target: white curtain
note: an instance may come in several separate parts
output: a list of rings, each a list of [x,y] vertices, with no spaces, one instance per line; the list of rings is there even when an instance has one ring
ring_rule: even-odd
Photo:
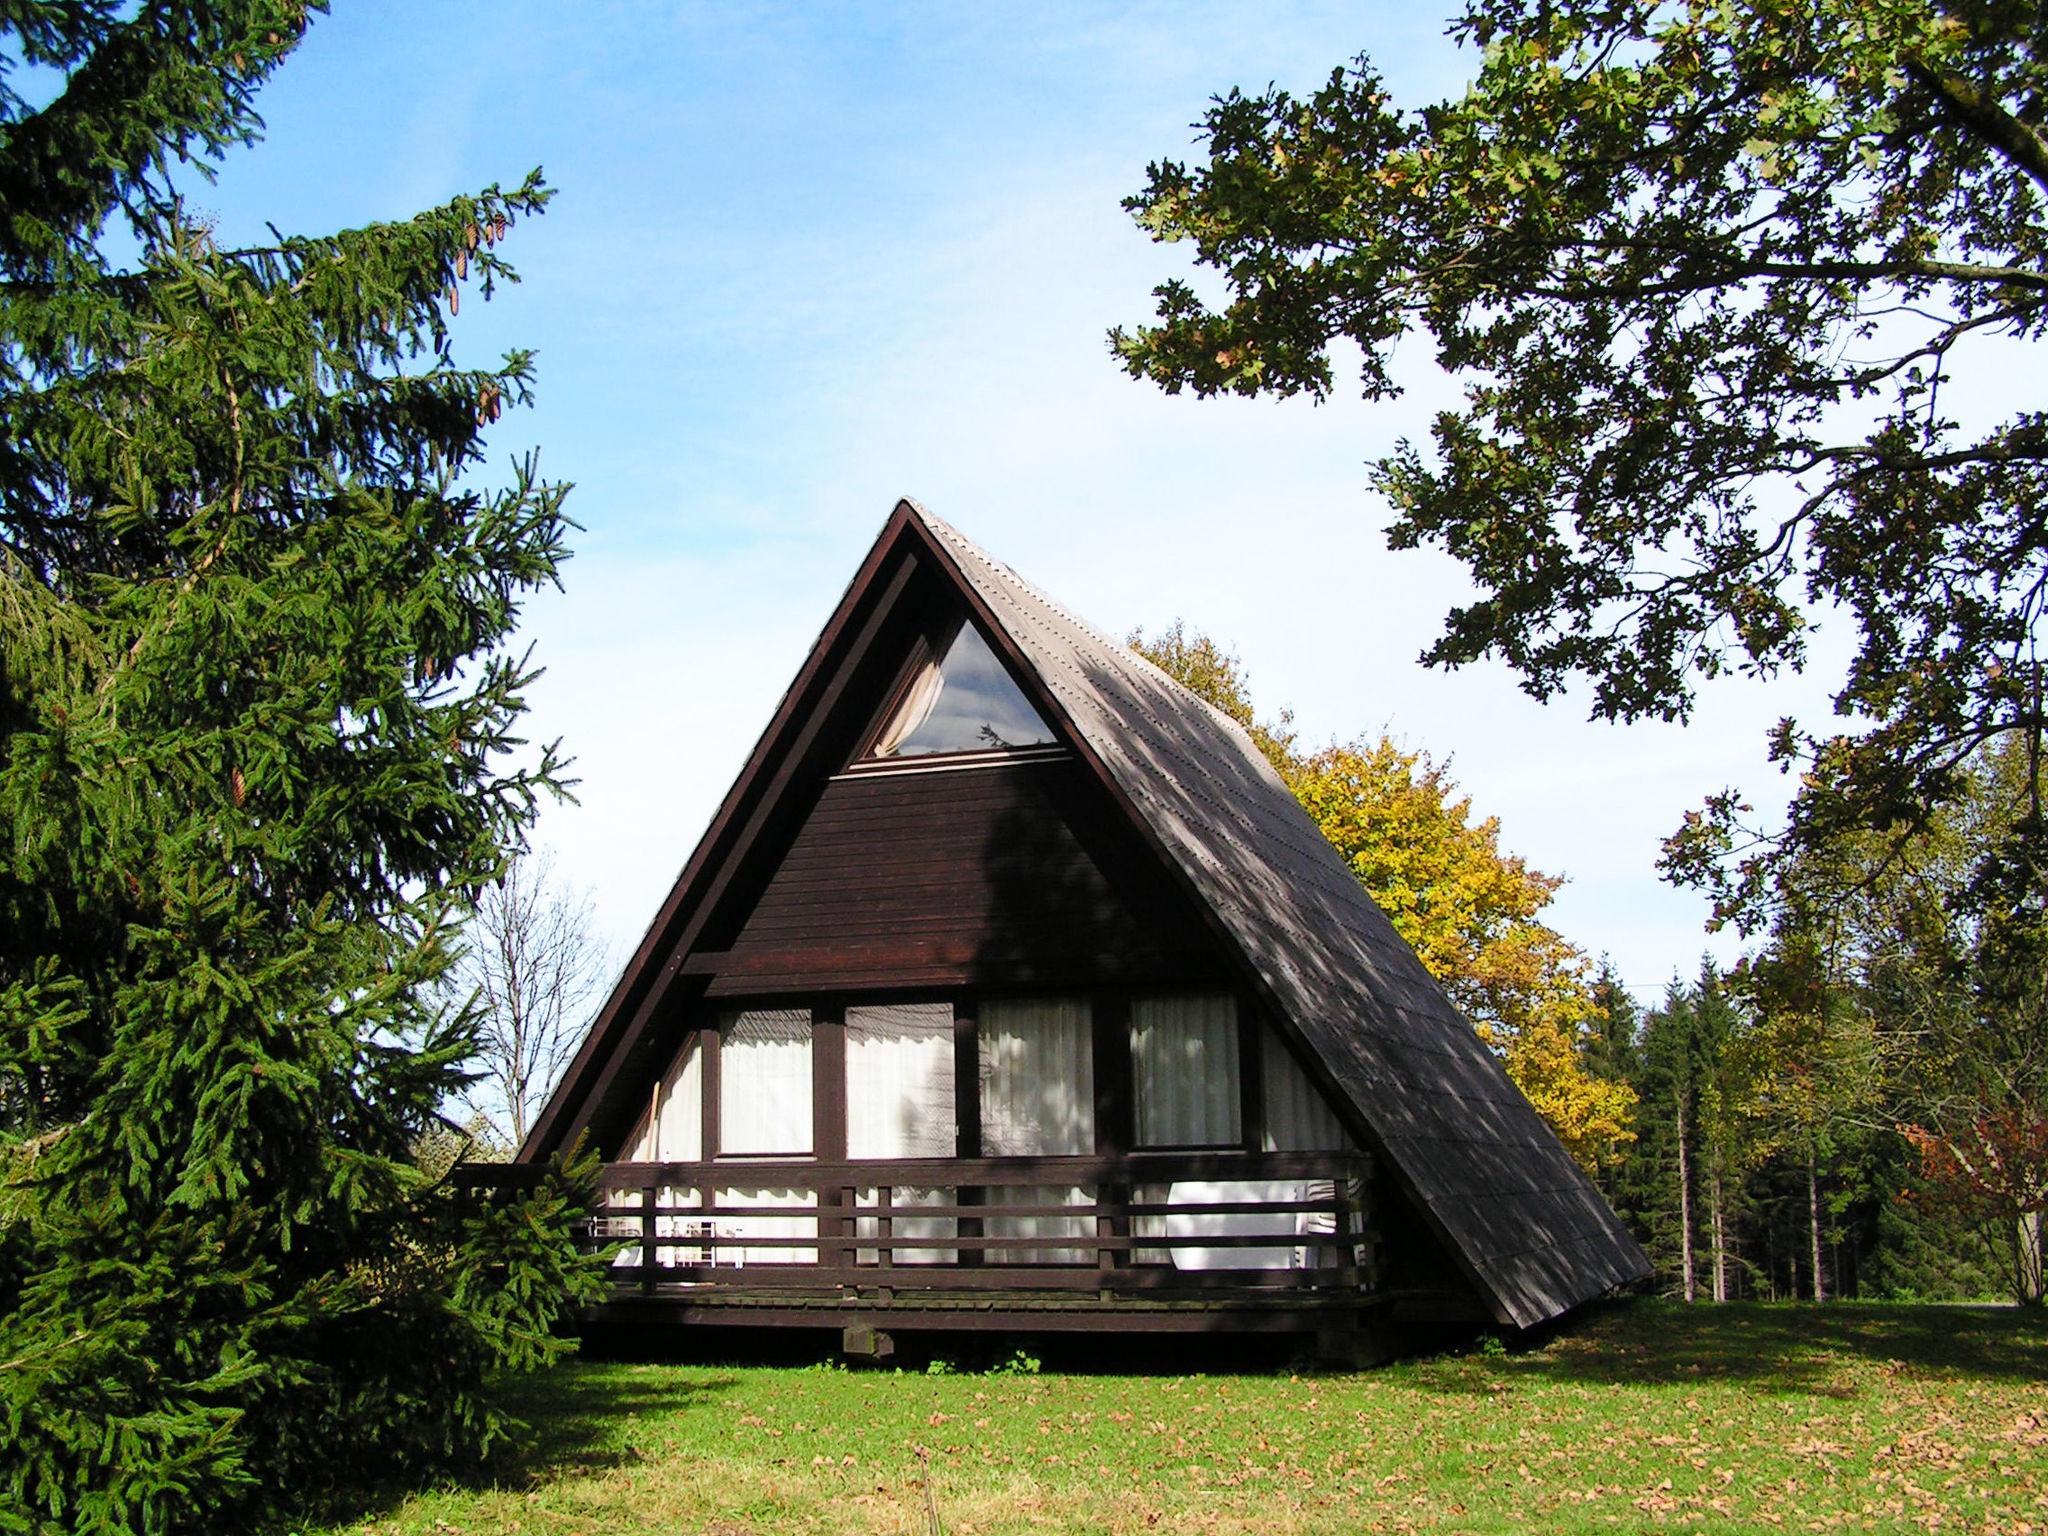
[[[925,663],[893,717],[872,749],[872,756],[880,758],[894,755],[905,740],[922,726],[929,717],[941,691],[942,677],[938,661],[932,660]]]
[[[1266,1151],[1349,1151],[1352,1145],[1331,1107],[1286,1046],[1272,1031],[1262,1029]],[[1335,1229],[1330,1213],[1283,1212],[1234,1215],[1170,1215],[1133,1218],[1133,1232],[1138,1237],[1252,1235],[1298,1238]],[[1254,1201],[1287,1204],[1334,1199],[1337,1190],[1332,1180],[1231,1180],[1139,1186],[1134,1192],[1135,1203],[1170,1205]],[[1168,1263],[1185,1270],[1312,1268],[1339,1263],[1339,1254],[1326,1246],[1292,1242],[1271,1247],[1211,1248],[1188,1246],[1137,1249],[1134,1257],[1137,1263]],[[1141,1144],[1148,1139],[1145,1129],[1145,1068],[1137,1031],[1147,1005],[1142,1000],[1133,1006],[1134,1069],[1137,1076]]]
[[[849,1007],[846,1014],[848,1156],[852,1158],[952,1158],[958,1149],[955,1085],[954,1014],[950,1002]],[[891,1187],[893,1238],[952,1238],[958,1232],[956,1219],[903,1214],[919,1205],[954,1205],[954,1189]],[[890,1253],[891,1264],[951,1263],[953,1248],[896,1248]],[[873,1239],[880,1231],[878,1217],[856,1217],[857,1235]],[[869,1208],[879,1204],[876,1188],[859,1190],[856,1204]],[[879,1249],[859,1249],[857,1263],[878,1263]]]
[[[1353,1144],[1332,1109],[1281,1039],[1270,1028],[1262,1030],[1265,1110],[1264,1150],[1272,1151],[1349,1151]]]
[[[896,1239],[948,1239],[947,1246],[928,1248],[891,1247],[890,1262],[894,1265],[954,1263],[958,1249],[949,1242],[958,1235],[958,1221],[950,1216],[921,1216],[913,1213],[919,1205],[954,1205],[956,1190],[894,1186],[889,1190],[891,1205],[891,1236]],[[856,1235],[871,1240],[880,1234],[879,1216],[856,1216]],[[879,1205],[878,1189],[871,1187],[856,1191],[856,1207],[873,1209]],[[856,1263],[878,1264],[881,1250],[872,1247],[857,1250]]]
[[[721,1018],[719,1153],[805,1155],[813,1151],[811,1014],[807,1008],[747,1011],[727,1014]],[[815,1246],[748,1248],[719,1244],[717,1238],[817,1237],[816,1216],[727,1216],[716,1210],[711,1215],[710,1262],[719,1266],[767,1263],[816,1263]],[[816,1194],[791,1188],[742,1185],[718,1190],[716,1206],[815,1208]]]
[[[1268,1151],[1353,1151],[1354,1144],[1321,1090],[1316,1087],[1283,1040],[1269,1027],[1262,1031],[1266,1115],[1264,1145]],[[1294,1257],[1296,1267],[1327,1267],[1342,1263],[1341,1253],[1325,1244],[1300,1248]],[[1302,1235],[1334,1232],[1334,1217],[1326,1213],[1304,1216],[1296,1227]],[[1305,1200],[1330,1200],[1339,1193],[1334,1181],[1315,1179],[1302,1185]],[[1353,1201],[1362,1197],[1363,1189],[1354,1179],[1343,1192]]]
[[[1087,1001],[1079,999],[985,1002],[980,1013],[980,1076],[983,1154],[990,1157],[1088,1154],[1095,1150],[1094,1093],[1091,1022]]]
[[[1085,999],[984,1002],[980,1015],[980,1075],[983,1152],[989,1157],[1089,1154],[1095,1150],[1094,1085],[1091,1016]],[[1079,1237],[1093,1235],[1094,1216],[985,1217],[984,1233],[992,1237]],[[1093,1206],[1093,1190],[1081,1187],[1040,1186],[995,1187],[986,1190],[986,1206]],[[1092,1263],[1093,1249],[1050,1247],[987,1250],[988,1263]]]
[[[1140,1146],[1236,1145],[1242,1138],[1242,1096],[1235,999],[1225,994],[1134,998],[1131,1025],[1136,1143]],[[1131,1223],[1134,1237],[1163,1236],[1170,1230],[1165,1216],[1138,1216]],[[1137,1186],[1132,1193],[1135,1203],[1166,1204],[1169,1185]],[[1166,1263],[1170,1257],[1167,1249],[1139,1249],[1132,1255],[1136,1263]]]
[[[786,1188],[738,1186],[719,1189],[716,1209],[710,1215],[709,1255],[713,1265],[742,1267],[752,1264],[816,1264],[817,1219],[815,1215],[767,1215],[735,1216],[724,1214],[725,1209],[735,1206],[815,1211],[817,1200],[815,1192]],[[719,1238],[802,1238],[812,1240],[804,1245],[748,1247],[719,1243]]]
[[[1214,994],[1134,998],[1130,1016],[1137,1146],[1235,1146],[1243,1136],[1236,1002],[1231,996]]]
[[[702,1157],[702,1071],[698,1037],[693,1033],[651,1088],[649,1102],[626,1143],[621,1160],[645,1162],[694,1162]],[[701,1232],[698,1223],[688,1216],[661,1216],[656,1218],[656,1259],[659,1266],[695,1265],[706,1261],[704,1250],[695,1243],[671,1240],[688,1239]],[[642,1259],[637,1210],[643,1198],[639,1191],[615,1191],[609,1203],[611,1210],[636,1213],[610,1222],[608,1235],[632,1243],[613,1262],[620,1267],[637,1267]],[[662,1185],[656,1193],[661,1206],[693,1208],[702,1203],[695,1186]]]
[[[847,1124],[848,1155],[853,1158],[950,1158],[957,1154],[953,1009],[949,1003],[848,1007],[846,1017]]]
[[[811,1016],[808,1009],[777,1009],[725,1014],[721,1019],[719,1154],[809,1154],[813,1149]]]
[[[698,1037],[692,1033],[664,1074],[653,1084],[649,1104],[627,1141],[623,1161],[693,1162],[702,1158],[702,1073]]]

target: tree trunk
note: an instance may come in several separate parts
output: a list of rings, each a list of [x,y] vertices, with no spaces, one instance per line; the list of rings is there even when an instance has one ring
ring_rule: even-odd
[[[2048,1238],[2048,1231],[2044,1231],[2044,1212],[2030,1211],[2019,1216],[2014,1234],[2015,1250],[2014,1278],[2016,1298],[2024,1305],[2041,1306],[2048,1297],[2048,1290],[2044,1290],[2044,1258],[2044,1238]]]
[[[1827,1298],[1822,1269],[1822,1233],[1817,1175],[1817,1158],[1810,1152],[1807,1183],[1811,1240],[1812,1298],[1815,1302],[1824,1302]]]
[[[1710,1217],[1713,1250],[1712,1257],[1713,1295],[1715,1301],[1719,1303],[1728,1301],[1724,1212],[1724,1193],[1721,1171],[1716,1167],[1709,1179]]]
[[[1689,1303],[1696,1301],[1690,1186],[1690,1168],[1686,1137],[1687,1125],[1685,1096],[1682,1092],[1676,1096],[1681,1263],[1684,1300]]]

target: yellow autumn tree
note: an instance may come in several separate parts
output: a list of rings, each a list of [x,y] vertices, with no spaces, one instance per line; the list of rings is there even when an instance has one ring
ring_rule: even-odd
[[[1497,819],[1474,820],[1470,798],[1459,793],[1445,766],[1383,738],[1302,753],[1285,712],[1274,723],[1257,720],[1237,657],[1178,622],[1152,639],[1134,632],[1131,646],[1247,729],[1308,813],[1429,970],[1501,1058],[1510,1076],[1581,1164],[1589,1169],[1615,1160],[1632,1137],[1633,1089],[1588,1071],[1585,1056],[1599,1011],[1589,957],[1538,917],[1562,882],[1501,849]]]

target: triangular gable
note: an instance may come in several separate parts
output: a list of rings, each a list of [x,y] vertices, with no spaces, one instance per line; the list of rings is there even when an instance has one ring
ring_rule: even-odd
[[[673,1056],[692,1008],[763,980],[779,991],[790,977],[768,973],[754,919],[776,900],[776,874],[804,852],[822,782],[858,778],[864,783],[960,760],[954,752],[878,761],[873,750],[917,676],[919,657],[951,662],[966,635],[967,678],[1004,711],[998,734],[1037,721],[1056,738],[1051,744],[1003,741],[1017,759],[1067,756],[1073,775],[1087,774],[1089,794],[1078,795],[1059,766],[1039,761],[1018,796],[1052,803],[1016,807],[1040,837],[1005,846],[999,858],[1030,866],[1067,859],[1063,884],[1046,894],[1069,906],[1061,933],[1031,928],[1048,974],[1033,975],[1031,955],[994,945],[938,946],[937,963],[951,970],[878,971],[870,954],[834,956],[842,971],[828,985],[871,989],[921,985],[1048,985],[1070,930],[1090,925],[1123,969],[1099,977],[1107,986],[1173,978],[1190,984],[1235,983],[1215,928],[1163,867],[1076,749],[1080,744],[1036,674],[1018,662],[1007,639],[995,633],[917,511],[906,501],[891,514],[521,1148],[521,1159],[541,1158],[587,1134],[606,1147],[622,1140],[646,1082]],[[1076,849],[1115,855],[1102,879],[1073,856]],[[1026,880],[1008,882],[1028,905]]]
[[[891,516],[520,1153],[542,1157],[589,1126],[615,1082],[636,1080],[673,1052],[680,1008],[703,994],[685,962],[756,840],[789,826],[791,785],[845,761],[843,696],[879,686],[906,591],[938,577],[963,598],[1033,711],[1092,771],[1270,1013],[1504,1321],[1527,1327],[1648,1272],[1648,1261],[1239,727],[1133,653],[1082,624],[942,522],[906,500]]]

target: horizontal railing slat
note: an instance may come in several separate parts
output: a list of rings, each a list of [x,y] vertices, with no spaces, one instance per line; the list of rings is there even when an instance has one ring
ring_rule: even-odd
[[[914,1235],[884,1237],[873,1234],[824,1236],[814,1232],[761,1235],[657,1235],[656,1245],[663,1248],[761,1249],[809,1249],[821,1247],[904,1250],[1019,1250],[1038,1249],[1122,1251],[1161,1248],[1278,1248],[1322,1245],[1334,1247],[1353,1240],[1334,1233],[1107,1236],[1081,1231],[991,1236]]]
[[[1256,1153],[1218,1151],[1212,1152],[1133,1153],[1121,1157],[1063,1156],[964,1159],[827,1160],[743,1157],[691,1162],[622,1162],[607,1164],[599,1181],[602,1188],[638,1189],[650,1184],[715,1185],[722,1188],[874,1186],[931,1187],[1115,1183],[1149,1184],[1188,1181],[1311,1179],[1345,1178],[1364,1170],[1367,1161],[1356,1153]]]

